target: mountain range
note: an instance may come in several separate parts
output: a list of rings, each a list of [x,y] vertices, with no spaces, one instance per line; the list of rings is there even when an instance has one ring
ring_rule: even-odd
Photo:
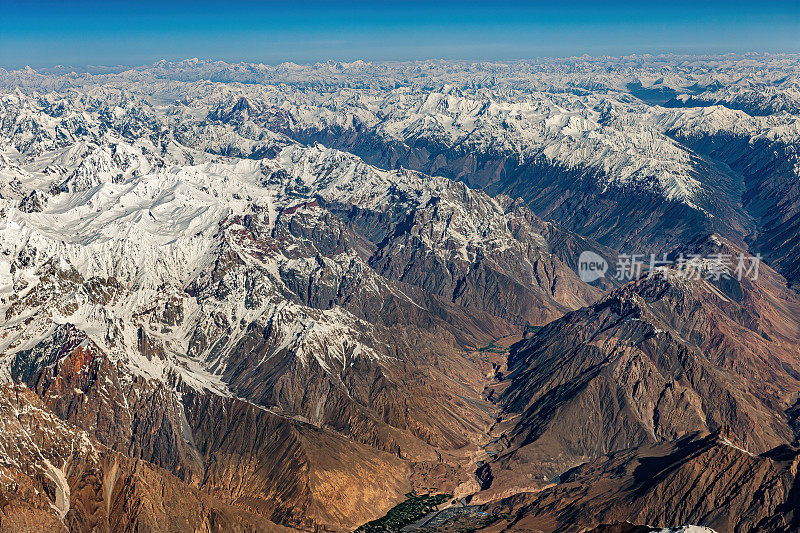
[[[276,67],[188,59],[127,69],[0,69],[0,452],[0,529],[12,531],[400,531],[796,531],[800,417],[800,57],[789,55],[712,57],[641,56],[502,63],[443,62],[282,64]],[[630,280],[617,265],[624,254],[666,258]],[[759,266],[744,276],[717,270],[710,257],[738,258]],[[587,281],[580,263],[583,251],[610,265],[605,277]],[[409,510],[430,495],[441,497],[416,515]],[[680,259],[691,256],[697,276],[687,276]]]

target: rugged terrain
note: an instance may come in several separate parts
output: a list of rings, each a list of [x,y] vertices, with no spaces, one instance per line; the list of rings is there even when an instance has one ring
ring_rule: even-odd
[[[248,66],[195,60],[97,72],[64,69],[0,71],[0,422],[6,429],[0,451],[0,528],[118,531],[349,530],[383,516],[413,493],[452,494],[452,510],[417,525],[456,531],[460,522],[496,530],[570,530],[705,525],[717,531],[792,531],[800,405],[800,302],[798,281],[798,62],[795,56],[699,58],[653,57],[504,64],[427,63]],[[687,279],[670,263],[631,281],[613,278],[618,252],[696,257],[697,279]],[[711,278],[706,256],[750,257],[762,256],[758,276]],[[590,284],[580,280],[578,256],[588,249],[611,263],[607,276]]]

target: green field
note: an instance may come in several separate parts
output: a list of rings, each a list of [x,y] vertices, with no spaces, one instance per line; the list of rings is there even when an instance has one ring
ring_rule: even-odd
[[[412,492],[406,494],[408,499],[394,507],[383,517],[367,523],[359,527],[355,532],[362,533],[393,532],[401,531],[400,529],[424,517],[429,513],[438,510],[438,506],[452,498],[451,494],[419,495]]]

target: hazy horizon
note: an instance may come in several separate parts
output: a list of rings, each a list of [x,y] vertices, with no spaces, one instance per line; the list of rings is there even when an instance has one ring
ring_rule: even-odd
[[[800,3],[780,1],[761,4],[746,2],[674,2],[667,6],[640,2],[441,2],[431,5],[420,2],[306,2],[301,6],[275,2],[230,1],[222,5],[204,1],[161,4],[149,0],[130,5],[92,1],[23,3],[13,0],[6,5],[0,27],[0,66],[6,68],[69,66],[137,66],[164,59],[172,61],[196,57],[235,62],[311,64],[327,60],[408,61],[431,59],[462,60],[524,60],[560,57],[674,53],[692,55],[758,52],[763,53],[794,53],[800,51]]]
[[[564,56],[535,56],[524,58],[469,59],[455,59],[436,57],[413,59],[392,59],[388,60],[355,58],[351,59],[342,59],[324,58],[312,61],[295,61],[287,60],[276,62],[268,62],[251,59],[225,59],[214,57],[186,57],[169,59],[159,58],[152,61],[126,64],[118,63],[57,64],[42,66],[28,64],[10,67],[0,64],[0,68],[10,72],[19,71],[28,68],[47,73],[65,72],[70,68],[79,73],[87,72],[91,74],[116,73],[131,69],[145,69],[164,61],[173,64],[192,61],[211,63],[221,62],[233,65],[237,64],[258,65],[275,68],[283,64],[295,64],[302,67],[310,67],[331,62],[335,63],[350,64],[360,61],[374,65],[434,62],[503,64],[549,62],[560,63],[581,59],[602,61],[629,58],[695,58],[699,60],[713,58],[730,58],[798,56],[800,52],[735,52],[674,54],[670,53],[642,53],[596,55],[588,54]]]

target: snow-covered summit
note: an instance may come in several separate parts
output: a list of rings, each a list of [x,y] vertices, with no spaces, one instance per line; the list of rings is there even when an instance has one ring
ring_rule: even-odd
[[[327,275],[316,283],[339,283],[358,270],[358,286],[347,289],[394,297],[421,309],[422,304],[392,277],[373,271],[377,245],[422,254],[449,268],[486,261],[522,285],[538,285],[537,260],[553,261],[542,233],[548,227],[524,210],[453,181],[404,170],[380,170],[351,154],[319,145],[305,146],[250,120],[236,125],[186,120],[192,111],[150,104],[111,90],[106,99],[79,93],[40,96],[5,95],[0,110],[2,138],[0,249],[2,308],[7,316],[0,350],[9,355],[34,348],[50,336],[55,326],[68,323],[85,332],[98,348],[147,378],[164,379],[177,372],[183,382],[227,393],[224,378],[231,353],[257,324],[270,330],[270,354],[292,352],[304,365],[313,360],[329,373],[358,357],[382,359],[395,353],[366,315],[336,304],[314,305],[295,285],[298,279]],[[328,209],[356,209],[387,221],[405,217],[407,225],[375,243],[350,236],[338,252],[323,251],[334,221]],[[153,308],[177,306],[184,319],[168,326]],[[160,356],[142,358],[142,337]],[[579,306],[581,298],[571,294],[562,304]],[[311,238],[304,231],[321,231]]]

